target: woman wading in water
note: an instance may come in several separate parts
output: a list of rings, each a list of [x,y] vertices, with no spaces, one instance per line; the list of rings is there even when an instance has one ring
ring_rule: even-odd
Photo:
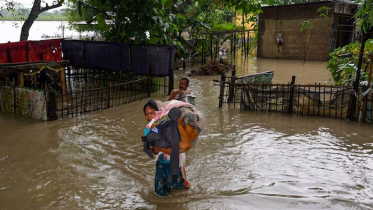
[[[191,146],[191,141],[195,139],[198,135],[197,129],[192,128],[188,123],[185,127],[184,119],[180,117],[177,122],[181,138],[179,145],[179,172],[177,177],[172,175],[170,158],[171,156],[171,149],[164,148],[158,147],[152,147],[152,151],[156,156],[155,190],[157,195],[164,196],[168,195],[172,189],[188,189],[190,186],[189,182],[187,181],[185,167],[186,157],[185,153]],[[157,104],[153,101],[149,100],[144,106],[143,110],[147,121],[151,122],[155,116],[157,111],[159,111]],[[149,133],[151,129],[145,129],[145,136]],[[160,123],[155,122],[152,128],[153,128]]]

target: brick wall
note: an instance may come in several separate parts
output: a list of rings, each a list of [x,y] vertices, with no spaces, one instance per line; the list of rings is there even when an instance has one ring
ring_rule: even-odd
[[[325,6],[332,7],[334,3],[327,2],[319,4],[298,5],[279,7],[263,8],[263,12],[259,17],[258,51],[258,57],[294,59],[304,59],[306,49],[308,48],[308,43],[310,42],[306,60],[328,60],[331,30],[333,21],[331,10],[328,18],[318,18],[319,14],[317,12],[318,8]],[[313,20],[313,26],[314,28],[311,36],[311,29],[302,32],[300,31],[301,25],[305,20]],[[278,33],[282,33],[283,40],[284,40],[282,45],[278,46],[276,39]]]

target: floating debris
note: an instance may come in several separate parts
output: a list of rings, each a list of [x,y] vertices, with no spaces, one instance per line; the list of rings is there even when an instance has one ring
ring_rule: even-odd
[[[203,66],[196,70],[192,70],[188,76],[192,76],[211,75],[221,75],[222,73],[226,73],[232,70],[233,67],[225,60],[221,58],[220,60],[210,60]]]

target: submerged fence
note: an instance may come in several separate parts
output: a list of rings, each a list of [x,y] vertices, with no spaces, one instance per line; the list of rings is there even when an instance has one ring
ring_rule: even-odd
[[[150,97],[150,93],[161,93],[168,94],[168,77],[152,77],[148,76],[122,83],[113,84],[109,82],[109,85],[104,87],[84,89],[75,91],[68,91],[64,93],[57,94],[56,92],[49,92],[47,101],[48,119],[49,121],[58,119],[59,118],[63,118],[72,117],[121,105],[144,99]]]
[[[66,70],[66,90],[71,92],[74,91],[78,91],[96,88],[102,87],[106,87],[110,85],[115,85],[137,80],[143,78],[147,76],[152,78],[152,92],[162,92],[166,95],[172,89],[173,81],[173,75],[169,76],[155,75],[151,74],[145,75],[140,75],[132,73],[125,73],[121,72],[107,71],[100,69],[94,69],[76,68],[68,67]]]
[[[357,108],[354,114],[355,120],[372,122],[373,108],[373,102],[372,91],[366,87],[360,87],[357,94],[351,85],[336,86],[316,84],[312,85],[296,85],[294,77],[292,82],[288,84],[239,84],[235,83],[236,76],[228,76],[222,75],[220,83],[220,90],[219,107],[226,106],[235,108],[239,107],[242,110],[250,110],[272,112],[277,112],[301,115],[308,115],[344,119],[348,119],[351,113],[352,98],[356,95],[358,99],[356,105]]]

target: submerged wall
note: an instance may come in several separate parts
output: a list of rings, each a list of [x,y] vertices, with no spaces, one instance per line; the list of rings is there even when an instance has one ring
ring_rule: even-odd
[[[296,5],[291,6],[265,7],[262,9],[263,13],[260,14],[259,19],[258,47],[258,57],[273,58],[300,59],[304,59],[307,47],[308,50],[306,59],[313,60],[328,60],[330,47],[330,42],[333,19],[332,16],[333,11],[330,11],[328,18],[320,18],[317,11],[321,6],[333,7],[333,3],[327,2],[324,3]],[[301,32],[301,24],[306,20],[311,21],[314,28],[311,37],[311,29]],[[277,40],[278,35],[281,34],[283,39],[283,45],[278,45]]]
[[[30,117],[34,119],[47,120],[47,112],[45,92],[43,91],[39,91],[21,88],[14,88],[7,86],[0,86],[0,111],[5,112],[14,113]]]

